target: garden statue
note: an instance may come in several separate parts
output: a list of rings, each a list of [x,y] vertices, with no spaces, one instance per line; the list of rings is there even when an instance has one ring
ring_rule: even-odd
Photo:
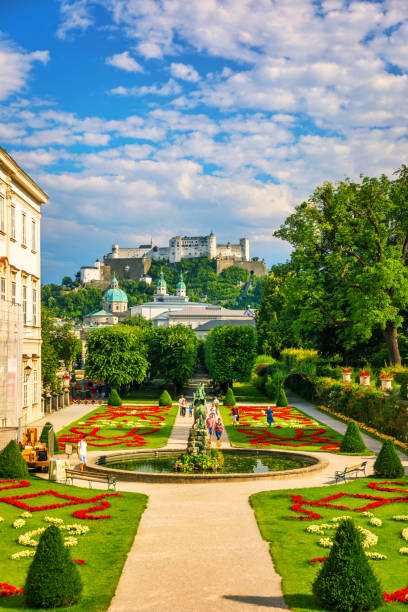
[[[206,418],[206,396],[203,383],[201,383],[194,395],[193,399],[194,413],[194,424],[190,431],[187,449],[187,453],[191,455],[196,455],[203,452],[208,454],[210,451],[210,438],[205,424]]]
[[[206,396],[203,383],[201,383],[198,389],[194,395],[193,403],[194,409],[194,422],[197,423],[197,429],[205,429],[206,411]]]

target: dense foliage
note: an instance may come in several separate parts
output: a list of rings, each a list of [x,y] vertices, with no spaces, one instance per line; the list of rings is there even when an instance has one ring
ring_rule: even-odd
[[[231,388],[228,388],[224,398],[223,400],[223,404],[224,406],[228,406],[230,407],[235,406],[236,402],[236,400],[233,392]]]
[[[349,421],[346,432],[342,440],[340,447],[340,451],[346,453],[362,453],[367,450],[362,438],[360,431],[358,427],[354,421]]]
[[[11,440],[0,453],[0,479],[22,479],[28,477],[28,468],[17,444],[14,440]]]
[[[39,440],[39,441],[44,443],[48,446],[48,441],[49,431],[53,428],[53,424],[47,421],[43,427]],[[57,453],[59,450],[59,446],[55,431],[53,433],[53,437],[54,453]]]
[[[192,329],[182,325],[175,326],[151,328],[146,335],[149,346],[149,350],[150,372],[152,376],[164,379],[165,383],[172,384],[177,393],[193,375],[197,364],[198,341]]]
[[[111,406],[120,406],[122,405],[122,401],[116,389],[112,389],[109,395],[108,401],[108,405]]]
[[[340,612],[363,612],[376,609],[383,605],[383,596],[381,587],[370,566],[361,544],[361,536],[351,519],[341,522],[334,537],[333,546],[322,568],[313,585],[313,593],[326,610],[334,610]]]
[[[407,266],[408,244],[408,168],[403,166],[394,180],[364,177],[357,183],[346,180],[334,185],[327,183],[317,189],[307,202],[301,203],[274,235],[289,242],[293,248],[289,264],[273,266],[270,276],[262,284],[261,305],[257,321],[259,333],[259,349],[276,356],[282,346],[302,346],[318,349],[325,354],[342,353],[344,363],[358,363],[365,357],[379,364],[387,358],[392,363],[400,363],[400,336],[403,350],[407,350],[406,329],[406,313],[408,309],[408,283]]]
[[[161,394],[159,398],[159,406],[168,406],[172,405],[172,399],[168,391],[165,388]]]
[[[243,381],[249,379],[256,355],[256,332],[250,325],[240,326],[241,327],[229,326],[219,326],[212,329],[208,335],[204,346],[206,366],[212,379],[226,388],[229,386],[232,387],[234,381]]]
[[[30,608],[42,608],[46,609],[71,606],[80,600],[83,587],[77,566],[72,560],[68,548],[64,544],[60,529],[53,524],[42,533],[33,561],[29,567],[23,594],[26,605]]]
[[[387,478],[398,478],[404,476],[405,473],[404,468],[396,451],[393,441],[388,439],[384,441],[384,443],[378,455],[374,464],[374,471],[377,476]]]

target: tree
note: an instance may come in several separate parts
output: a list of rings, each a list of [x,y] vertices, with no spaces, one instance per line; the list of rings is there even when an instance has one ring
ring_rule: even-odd
[[[275,236],[288,241],[294,248],[291,257],[299,272],[292,283],[292,295],[302,306],[300,319],[297,324],[322,328],[329,325],[343,338],[347,347],[369,339],[375,329],[380,329],[387,344],[389,359],[393,364],[401,362],[398,343],[398,329],[402,323],[402,312],[408,308],[408,283],[407,266],[408,244],[408,168],[403,167],[393,182],[384,176],[377,178],[362,177],[360,183],[341,181],[335,186],[328,182],[316,190],[309,200],[299,205],[295,213],[288,217]]]
[[[50,311],[43,306],[41,310],[42,338],[41,361],[41,375],[44,389],[51,391],[60,391],[60,384],[56,375],[59,367],[59,358],[57,348],[54,342],[54,330],[55,320]]]
[[[24,459],[17,444],[14,440],[11,440],[4,449],[0,452],[0,478],[5,479],[17,479],[26,478],[29,476],[27,464]]]
[[[130,316],[122,320],[122,324],[124,325],[135,326],[146,328],[150,327],[151,325],[150,321],[149,321],[143,317],[144,316],[139,313],[135,314],[137,315]]]
[[[386,439],[378,455],[374,464],[374,471],[376,476],[388,478],[398,478],[404,476],[405,471],[400,459],[396,451],[393,441],[389,439]]]
[[[248,325],[242,326],[218,326],[212,329],[208,335],[204,347],[206,365],[212,379],[217,382],[223,385],[225,389],[233,386],[233,382],[247,380],[250,376],[256,354],[256,333],[254,329]]]
[[[175,390],[179,391],[188,380],[193,376],[197,362],[197,352],[198,342],[193,331],[189,328],[182,325],[177,325],[164,328],[153,328],[148,336],[149,342],[149,360],[151,364],[151,375],[161,378],[167,383],[171,383],[175,386]]]
[[[159,398],[159,406],[168,406],[172,405],[172,399],[170,395],[167,390],[163,390]]]
[[[63,361],[66,368],[69,369],[73,362],[77,360],[78,355],[81,355],[82,349],[82,344],[80,339],[76,337],[73,331],[73,327],[71,323],[67,322],[60,325],[54,325],[52,336],[53,340],[52,340],[56,350],[59,360]]]
[[[92,330],[87,337],[87,348],[86,375],[91,378],[102,380],[118,390],[133,382],[140,383],[144,380],[148,367],[146,339],[143,330],[137,327],[117,325],[115,326]]]
[[[346,432],[342,440],[340,447],[340,452],[361,453],[367,450],[363,440],[359,429],[357,425],[354,421],[349,421]]]

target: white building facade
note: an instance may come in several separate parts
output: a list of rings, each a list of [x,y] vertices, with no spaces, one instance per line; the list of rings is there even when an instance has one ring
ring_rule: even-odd
[[[7,427],[23,426],[42,417],[41,394],[41,310],[40,293],[41,289],[40,274],[41,267],[40,238],[41,205],[47,203],[48,197],[40,188],[18,165],[4,150],[0,147],[0,426]]]

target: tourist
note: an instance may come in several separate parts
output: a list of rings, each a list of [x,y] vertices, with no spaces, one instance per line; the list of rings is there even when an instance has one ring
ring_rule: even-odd
[[[192,417],[193,415],[193,407],[192,403],[188,405],[189,412],[189,416]]]
[[[215,420],[217,415],[217,411],[214,403],[212,403],[210,409],[210,414],[213,418]]]
[[[214,403],[216,410],[217,416],[219,413],[219,401],[217,397],[215,395],[214,399]]]
[[[221,442],[220,441],[224,430],[223,425],[220,418],[218,418],[218,420],[215,426],[215,434],[217,442],[217,446],[220,446]]]
[[[266,413],[268,426],[271,427],[274,422],[273,413],[273,411],[270,405],[266,407],[268,408],[267,409],[265,413]]]
[[[179,410],[180,416],[182,416],[184,417],[186,413],[186,403],[185,399],[183,395],[181,395],[178,404],[179,402]]]
[[[214,424],[214,419],[211,415],[211,414],[207,417],[206,421],[206,425],[209,435],[212,436]]]
[[[80,467],[82,473],[86,467],[87,457],[87,443],[85,439],[87,434],[82,435],[84,436],[80,440],[78,444],[78,455],[80,462]]]
[[[235,407],[232,407],[231,412],[232,412],[233,426],[237,426],[239,419],[239,410],[237,406],[233,406]]]

